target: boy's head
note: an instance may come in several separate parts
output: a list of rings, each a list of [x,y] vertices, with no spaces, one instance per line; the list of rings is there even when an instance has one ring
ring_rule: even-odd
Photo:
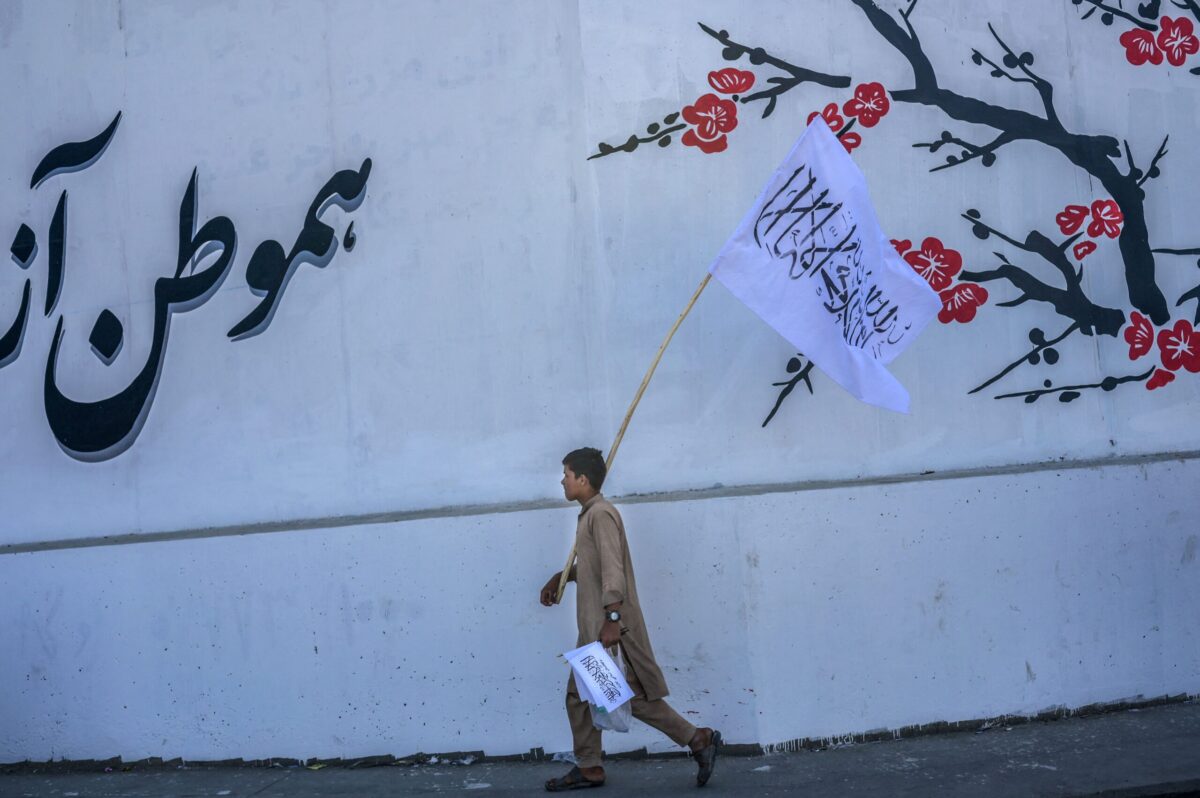
[[[585,447],[570,452],[563,458],[564,474],[562,482],[565,498],[569,501],[581,500],[591,493],[600,491],[606,475],[606,466],[601,452],[595,448]]]

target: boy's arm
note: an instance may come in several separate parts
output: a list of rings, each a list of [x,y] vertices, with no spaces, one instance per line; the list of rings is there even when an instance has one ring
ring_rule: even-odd
[[[592,523],[592,529],[599,556],[602,593],[602,604],[607,608],[624,603],[626,592],[626,581],[624,567],[625,553],[616,519],[608,512],[596,513]]]
[[[626,596],[625,553],[622,538],[616,519],[611,513],[603,512],[597,514],[593,521],[593,533],[596,541],[601,571],[602,601],[606,614],[599,638],[602,645],[607,648],[614,646],[619,642],[624,621],[612,621],[607,616],[607,612],[615,610],[619,612]]]

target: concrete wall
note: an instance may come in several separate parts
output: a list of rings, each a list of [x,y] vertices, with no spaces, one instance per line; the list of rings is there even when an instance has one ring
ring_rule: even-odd
[[[845,107],[859,86],[880,82],[891,107],[854,150],[889,236],[954,249],[990,296],[972,320],[935,323],[892,368],[914,397],[910,417],[862,406],[814,371],[812,396],[801,383],[766,425],[795,351],[718,285],[708,288],[674,341],[625,439],[607,494],[655,494],[623,504],[655,645],[680,708],[717,722],[732,742],[766,742],[1200,690],[1196,545],[1199,380],[1159,348],[1157,335],[1193,322],[1194,232],[1197,109],[1192,62],[1133,65],[1119,39],[1132,21],[1105,23],[1069,2],[921,2],[910,19],[942,85],[995,109],[1044,114],[1035,90],[971,64],[972,47],[1004,66],[988,25],[1054,87],[1055,110],[1066,130],[1125,141],[1143,174],[1169,132],[1158,175],[1123,200],[1115,237],[1065,232],[1056,215],[1112,197],[1128,167],[1121,144],[1114,173],[1079,167],[1024,121],[988,168],[976,161],[929,173],[962,146],[923,149],[944,131],[980,146],[998,133],[911,98],[912,68],[884,39],[883,23],[849,0],[802,3],[515,3],[7,3],[0,7],[3,84],[0,215],[7,236],[28,224],[39,246],[27,269],[0,263],[0,336],[18,316],[27,279],[32,292],[19,350],[0,367],[0,617],[13,640],[0,661],[0,758],[345,756],[418,750],[567,750],[555,654],[574,642],[570,610],[537,607],[534,593],[567,554],[575,513],[556,502],[559,457],[575,445],[607,446],[657,346],[715,254],[814,110]],[[62,439],[81,409],[53,419],[47,381],[76,403],[102,402],[129,387],[155,352],[155,280],[176,277],[180,205],[196,168],[197,224],[225,215],[238,235],[226,276],[191,310],[175,312],[143,420],[114,450],[86,457]],[[763,100],[742,101],[726,150],[709,155],[679,139],[589,159],[712,92],[707,73],[731,66],[754,73],[758,90],[786,71],[751,52],[730,62],[698,22],[787,63],[847,79],[844,88],[805,83],[788,90],[765,119]],[[323,183],[372,160],[362,205],[322,213],[340,243],[326,266],[298,265],[265,329],[237,339],[228,332],[260,303],[250,259],[264,240],[290,250]],[[94,164],[29,185],[38,164],[57,145],[98,135],[121,112],[115,134]],[[1080,272],[1071,302],[1055,304],[1067,276],[1021,246],[1032,229],[1046,234]],[[88,334],[104,309],[120,320],[124,343],[110,366],[92,353]],[[53,215],[67,191],[61,296],[50,310]],[[1116,328],[1070,335],[1030,363],[1036,328],[1047,338],[1103,318],[1094,307],[1117,313]],[[998,251],[1041,286],[1026,303],[1012,280],[979,276],[998,265]],[[1157,338],[1133,359],[1139,315]],[[665,746],[639,730],[609,747]],[[1158,290],[1162,312],[1126,285]],[[980,392],[967,393],[1015,361],[1020,365]],[[60,319],[63,333],[50,379],[46,369]],[[995,232],[980,241],[968,208]],[[1149,244],[1128,232],[1144,216]]]

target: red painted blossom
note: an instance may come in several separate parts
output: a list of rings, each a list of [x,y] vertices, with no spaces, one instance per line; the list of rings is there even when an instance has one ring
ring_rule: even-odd
[[[1200,49],[1200,41],[1193,33],[1193,25],[1190,19],[1181,17],[1177,20],[1164,16],[1160,22],[1160,30],[1157,40],[1157,45],[1166,56],[1167,61],[1173,66],[1181,66],[1189,55],[1196,54]]]
[[[708,73],[708,82],[713,89],[724,94],[737,94],[745,92],[755,84],[755,75],[751,72],[730,67]]]
[[[1087,218],[1089,211],[1087,206],[1071,204],[1067,206],[1064,210],[1057,214],[1055,218],[1061,232],[1065,235],[1071,235],[1079,229]]]
[[[734,102],[720,98],[710,93],[700,97],[694,105],[685,106],[682,112],[684,120],[695,127],[696,134],[702,139],[710,141],[717,139],[721,134],[730,132],[737,127],[737,108]]]
[[[891,239],[890,242],[896,250],[898,254],[902,255],[910,249],[912,245],[911,241],[907,239],[899,240]]]
[[[1171,382],[1176,378],[1172,372],[1157,368],[1146,384],[1147,390],[1154,390]]]
[[[737,127],[737,110],[734,102],[720,98],[710,93],[700,97],[694,105],[685,106],[682,112],[684,120],[694,126],[683,134],[682,141],[686,146],[696,146],[706,153],[723,152],[727,146],[726,133]]]
[[[1138,27],[1124,32],[1119,38],[1120,43],[1126,48],[1126,58],[1129,63],[1135,65],[1142,65],[1148,62],[1157,65],[1163,62],[1163,53],[1156,42],[1153,32]]]
[[[949,288],[954,278],[962,269],[962,259],[960,253],[956,250],[945,248],[939,238],[927,237],[922,243],[920,248],[903,254],[904,260],[929,283],[933,290],[940,291]]]
[[[860,123],[865,127],[873,127],[889,111],[890,103],[883,85],[877,82],[863,83],[856,87],[853,98],[847,101],[843,106],[843,112],[848,116],[857,117]]]
[[[848,153],[852,152],[856,148],[861,145],[862,141],[861,137],[858,133],[851,131],[840,135],[838,139],[842,144]]]
[[[1076,244],[1073,248],[1073,254],[1077,260],[1081,260],[1089,254],[1093,252],[1097,249],[1097,245],[1091,241],[1083,241]]]
[[[1157,340],[1162,365],[1173,372],[1183,368],[1192,373],[1200,372],[1200,335],[1187,320],[1182,319],[1177,321],[1173,328],[1160,330]]]
[[[944,307],[938,314],[939,321],[946,324],[955,321],[962,323],[968,323],[974,319],[978,308],[988,300],[988,292],[981,286],[971,283],[958,283],[951,288],[938,293]]]
[[[1087,231],[1089,236],[1098,237],[1102,234],[1112,238],[1117,238],[1120,234],[1124,216],[1115,200],[1095,200],[1091,206],[1091,219]]]
[[[830,103],[820,112],[811,112],[807,119],[807,123],[811,124],[814,119],[819,115],[824,118],[833,133],[841,130],[845,123],[844,118],[839,114],[837,103]]]
[[[1135,360],[1148,353],[1154,344],[1154,332],[1152,324],[1145,316],[1138,312],[1132,312],[1129,326],[1125,329],[1124,336],[1125,341],[1130,345],[1129,358]]]
[[[711,140],[706,140],[699,137],[694,129],[688,129],[683,135],[681,140],[685,146],[694,146],[706,153],[711,154],[725,151],[727,148],[727,136],[722,134],[718,138]]]

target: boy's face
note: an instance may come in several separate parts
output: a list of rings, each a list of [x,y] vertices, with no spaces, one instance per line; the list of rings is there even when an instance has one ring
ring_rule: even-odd
[[[569,501],[576,501],[583,495],[585,487],[589,484],[586,477],[577,475],[568,467],[564,464],[563,469],[563,477],[561,481],[565,498]]]

